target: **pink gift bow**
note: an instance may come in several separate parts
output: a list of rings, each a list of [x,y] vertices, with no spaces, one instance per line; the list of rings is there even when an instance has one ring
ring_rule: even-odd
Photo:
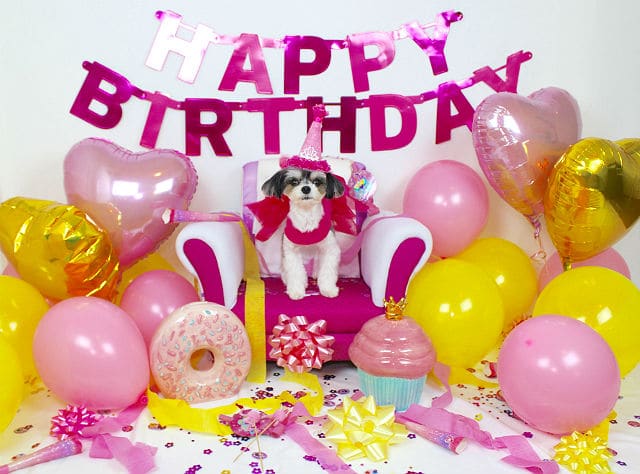
[[[145,474],[155,467],[154,456],[158,448],[141,443],[132,444],[126,437],[113,436],[108,433],[120,431],[124,427],[134,422],[147,405],[147,398],[144,394],[135,403],[121,411],[116,417],[104,417],[98,421],[89,411],[80,407],[68,407],[64,410],[59,411],[59,415],[52,419],[52,435],[61,438],[75,434],[79,437],[92,440],[89,456],[95,458],[115,459],[125,466],[129,474]],[[75,419],[68,422],[63,419],[66,412]],[[71,429],[70,423],[74,424],[77,431],[73,434]]]
[[[309,324],[305,316],[296,316],[292,318],[282,313],[278,318],[278,322],[273,329],[273,334],[269,338],[269,343],[272,347],[269,356],[276,359],[277,365],[287,368],[293,372],[301,373],[310,371],[312,369],[320,369],[324,362],[331,360],[333,353],[332,346],[336,338],[325,334],[327,325],[326,320],[319,320]]]

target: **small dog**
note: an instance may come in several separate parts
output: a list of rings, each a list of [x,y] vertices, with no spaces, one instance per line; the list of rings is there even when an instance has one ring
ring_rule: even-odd
[[[281,276],[286,288],[286,292],[291,299],[296,300],[304,298],[308,280],[304,263],[305,257],[312,256],[316,258],[316,273],[319,290],[323,296],[332,298],[337,296],[339,292],[337,285],[338,271],[341,255],[341,251],[332,227],[330,211],[331,207],[327,200],[340,196],[345,192],[343,183],[332,174],[327,172],[289,167],[277,172],[263,184],[261,189],[265,195],[280,198],[284,195],[289,199],[289,209],[282,241],[282,255]]]

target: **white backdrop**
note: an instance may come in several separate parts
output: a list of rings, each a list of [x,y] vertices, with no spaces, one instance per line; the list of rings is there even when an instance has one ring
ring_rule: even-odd
[[[223,34],[236,35],[244,32],[272,38],[290,35],[315,35],[328,39],[343,38],[351,33],[394,30],[412,20],[430,24],[439,12],[452,9],[462,11],[465,19],[452,25],[445,50],[449,72],[433,77],[425,55],[411,40],[398,41],[395,61],[385,70],[370,74],[371,93],[415,94],[433,89],[442,82],[465,79],[481,66],[499,67],[508,55],[520,50],[531,51],[534,58],[521,66],[518,91],[525,95],[549,85],[566,89],[577,99],[582,111],[583,135],[613,139],[640,136],[640,94],[636,91],[640,68],[640,45],[635,34],[640,7],[635,1],[543,1],[529,2],[452,0],[370,1],[325,0],[321,2],[209,0],[205,1],[83,1],[45,2],[30,0],[4,5],[0,41],[0,144],[0,200],[20,195],[64,202],[62,162],[71,145],[89,136],[103,137],[134,151],[143,150],[139,143],[149,105],[133,99],[125,105],[123,119],[115,129],[101,130],[68,113],[86,75],[82,61],[98,61],[147,91],[159,91],[178,100],[188,97],[214,97],[229,101],[259,97],[253,85],[241,84],[233,94],[216,90],[231,54],[231,47],[211,45],[196,81],[192,85],[176,79],[180,62],[173,56],[161,72],[144,66],[159,24],[153,13],[157,10],[174,10],[190,25],[204,24]],[[379,180],[377,203],[386,208],[400,212],[403,190],[413,174],[426,163],[441,159],[457,159],[479,170],[468,129],[455,129],[449,142],[435,145],[436,105],[433,101],[418,106],[418,131],[413,141],[403,149],[374,153],[370,150],[368,112],[358,111],[356,152],[352,157],[364,162]],[[217,158],[203,140],[203,156],[193,158],[200,179],[192,210],[240,210],[240,172],[242,164],[264,156],[261,114],[235,113],[231,130],[225,135],[234,156]],[[536,248],[527,220],[499,199],[487,184],[491,199],[490,219],[482,235],[511,239],[531,254]],[[318,77],[302,78],[300,96],[321,95],[330,102],[354,94],[346,51],[334,52],[330,69]],[[281,152],[296,153],[304,137],[305,111],[281,113]],[[184,150],[183,112],[168,112],[156,146]],[[640,259],[637,252],[640,230],[637,225],[616,247],[629,263],[635,284],[640,283]],[[275,97],[283,97],[282,50],[264,51]],[[464,93],[474,107],[492,90],[479,84]],[[337,133],[325,134],[325,154],[338,155]],[[171,247],[165,244],[163,254],[171,255]],[[546,250],[554,250],[547,239]]]

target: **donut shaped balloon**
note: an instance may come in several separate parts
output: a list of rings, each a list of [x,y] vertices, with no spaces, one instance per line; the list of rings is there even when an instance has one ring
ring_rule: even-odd
[[[251,350],[246,330],[236,315],[223,306],[209,302],[194,302],[180,307],[160,323],[152,339],[150,346],[150,360],[152,373],[158,387],[164,396],[181,399],[191,403],[210,401],[230,397],[237,394],[250,369],[251,357]]]

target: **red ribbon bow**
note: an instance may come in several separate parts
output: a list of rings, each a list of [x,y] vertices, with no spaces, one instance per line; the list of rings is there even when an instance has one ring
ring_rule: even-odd
[[[305,316],[296,316],[291,318],[282,313],[278,319],[278,324],[273,327],[273,335],[269,337],[269,344],[273,347],[268,355],[276,360],[277,365],[298,373],[308,372],[312,369],[320,369],[323,363],[331,360],[333,352],[332,346],[335,340],[334,336],[326,335],[327,325],[326,320],[318,320],[309,324]]]

